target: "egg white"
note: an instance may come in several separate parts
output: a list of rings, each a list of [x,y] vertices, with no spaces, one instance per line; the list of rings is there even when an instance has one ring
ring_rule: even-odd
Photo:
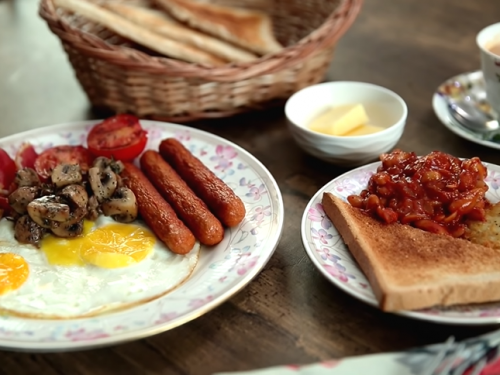
[[[10,252],[22,256],[28,264],[30,273],[27,280],[19,289],[0,296],[0,310],[14,315],[38,318],[74,318],[94,315],[107,311],[119,309],[145,302],[166,294],[184,282],[192,273],[197,263],[200,249],[198,241],[187,255],[178,255],[171,252],[158,238],[152,251],[143,261],[128,267],[110,269],[100,268],[92,265],[78,266],[58,266],[49,264],[43,251],[31,245],[20,244],[15,240],[12,222],[2,218],[0,222],[0,252]],[[114,222],[111,218],[101,216],[96,223],[96,228]],[[148,228],[144,223],[135,222],[132,224]]]

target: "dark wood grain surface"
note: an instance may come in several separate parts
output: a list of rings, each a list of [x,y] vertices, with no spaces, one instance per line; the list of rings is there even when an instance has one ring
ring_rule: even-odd
[[[272,259],[255,280],[227,302],[198,319],[170,331],[142,340],[100,349],[74,352],[41,354],[0,351],[0,374],[72,374],[76,375],[127,374],[210,374],[214,372],[244,370],[289,363],[308,363],[338,357],[393,351],[444,340],[451,334],[459,338],[474,336],[497,327],[469,327],[435,324],[384,313],[353,298],[332,285],[316,270],[303,249],[300,237],[300,221],[304,208],[314,193],[327,182],[346,171],[311,158],[296,146],[287,131],[282,107],[268,111],[243,115],[233,118],[193,123],[195,127],[215,133],[240,145],[257,157],[274,175],[282,191],[285,205],[285,226],[281,241]],[[409,116],[406,129],[398,147],[423,154],[437,149],[464,157],[478,156],[485,161],[500,164],[500,152],[467,141],[448,131],[436,118],[431,107],[431,98],[436,87],[446,79],[459,73],[478,70],[480,57],[475,44],[476,33],[486,25],[500,21],[500,5],[494,0],[457,1],[453,0],[366,0],[361,14],[339,44],[326,79],[366,81],[384,86],[399,93],[409,105]],[[0,137],[45,125],[96,117],[76,80],[58,41],[38,17],[36,0],[0,0]]]

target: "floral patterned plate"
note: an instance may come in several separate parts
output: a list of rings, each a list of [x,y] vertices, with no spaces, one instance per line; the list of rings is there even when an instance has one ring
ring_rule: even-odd
[[[460,125],[450,114],[447,105],[447,99],[458,99],[467,96],[471,98],[481,109],[491,114],[491,108],[487,100],[483,75],[481,71],[477,71],[470,73],[465,73],[451,78],[440,85],[434,94],[432,103],[436,115],[443,124],[451,131],[457,135],[472,142],[496,149],[500,149],[500,135],[488,136],[474,132]]]
[[[366,278],[346,247],[338,232],[326,215],[321,204],[323,192],[330,192],[346,200],[349,195],[358,193],[367,186],[368,181],[381,162],[376,162],[350,171],[338,177],[327,184],[317,192],[307,205],[302,218],[301,233],[303,244],[308,255],[313,263],[326,278],[341,289],[355,297],[373,306],[379,305]],[[402,311],[398,314],[413,318],[431,321],[439,323],[473,325],[500,323],[500,302],[488,304],[459,306],[444,308],[433,308],[416,311]],[[488,169],[486,181],[489,187],[486,197],[492,202],[500,202],[500,166],[484,163]]]
[[[267,169],[249,153],[238,146],[220,137],[189,127],[153,121],[141,121],[149,136],[147,148],[157,149],[160,141],[168,137],[176,137],[233,189],[244,201],[247,211],[245,219],[239,226],[226,230],[224,241],[210,250],[202,249],[198,264],[189,280],[172,292],[160,298],[124,311],[106,314],[91,318],[64,320],[42,320],[0,316],[0,348],[30,351],[48,351],[71,350],[109,345],[154,335],[181,325],[200,316],[219,305],[246,286],[263,268],[270,258],[278,244],[283,229],[284,211],[281,193],[274,179]],[[0,139],[0,147],[13,154],[22,142],[28,140],[40,151],[56,144],[84,144],[87,132],[98,121],[87,121],[41,128]]]

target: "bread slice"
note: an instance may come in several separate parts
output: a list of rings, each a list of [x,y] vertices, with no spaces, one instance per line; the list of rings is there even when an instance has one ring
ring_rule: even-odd
[[[176,41],[167,39],[160,35],[125,19],[102,7],[85,0],[55,0],[55,5],[65,9],[102,25],[121,36],[151,49],[164,55],[194,63],[198,63],[215,66],[219,66],[227,64],[225,60],[206,52],[191,46],[180,43]]]
[[[280,51],[283,47],[277,42],[273,34],[271,18],[266,14],[261,12],[240,8],[226,7],[207,3],[203,3],[189,0],[155,0],[156,4],[182,22],[186,23],[192,27],[203,31],[207,33],[233,43],[256,53],[263,55]]]
[[[215,38],[194,30],[176,21],[163,12],[147,8],[127,5],[116,1],[103,3],[104,7],[125,18],[134,23],[163,36],[170,39],[193,46],[231,62],[248,62],[256,60],[258,57],[252,53]]]
[[[442,306],[488,302],[500,300],[500,251],[495,249],[472,243],[466,240],[431,233],[407,225],[397,224],[384,224],[372,218],[331,193],[325,192],[322,199],[323,208],[369,281],[382,310],[389,311],[421,309],[438,305]]]

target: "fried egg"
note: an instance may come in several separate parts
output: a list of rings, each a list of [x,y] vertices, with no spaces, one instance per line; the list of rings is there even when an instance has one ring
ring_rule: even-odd
[[[0,295],[3,295],[19,288],[27,280],[29,273],[29,268],[24,258],[16,254],[9,252],[4,253],[0,253]]]
[[[95,223],[85,222],[83,236],[73,239],[65,239],[47,235],[42,241],[40,249],[30,245],[20,244],[15,240],[13,223],[5,219],[0,220],[0,310],[8,312],[14,315],[38,318],[73,318],[96,315],[103,312],[124,308],[145,302],[166,294],[184,282],[192,273],[197,263],[200,249],[199,243],[186,255],[173,254],[140,220],[129,224],[118,223],[109,217],[101,216]]]

